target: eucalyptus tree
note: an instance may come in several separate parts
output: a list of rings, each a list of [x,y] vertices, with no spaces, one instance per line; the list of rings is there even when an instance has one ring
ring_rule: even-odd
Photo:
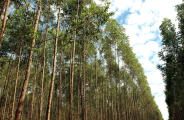
[[[23,108],[23,104],[25,99],[25,96],[26,92],[29,79],[30,75],[30,72],[32,60],[33,50],[35,42],[35,32],[32,40],[32,43],[30,47],[30,50],[28,64],[26,74],[24,81],[24,83],[20,98],[18,105],[18,107],[16,111],[16,114],[15,119],[18,120],[20,119],[20,116]],[[41,6],[41,0],[39,4],[38,3],[38,8],[35,22],[34,27],[34,31],[37,32],[38,21],[40,16]]]
[[[59,27],[60,16],[62,3],[61,1],[60,4],[58,15],[57,25],[56,34],[54,48],[54,54],[53,65],[53,69],[52,73],[51,82],[49,94],[48,104],[47,107],[46,120],[49,120],[50,118],[50,109],[52,98],[53,90],[54,86],[55,72],[56,66],[56,62],[57,48],[58,37]]]
[[[0,9],[1,7],[0,12],[0,24],[2,19],[2,18],[4,10],[4,9],[6,6],[6,2],[4,0],[0,2]]]
[[[184,110],[183,108],[184,104],[182,101],[184,95],[183,88],[184,83],[183,80],[183,54],[183,37],[184,33],[183,26],[183,13],[184,9],[183,8],[184,4],[182,3],[181,5],[177,5],[176,7],[177,11],[177,20],[179,21],[178,28],[178,33],[176,30],[175,26],[171,21],[170,19],[165,18],[160,26],[161,33],[162,39],[162,48],[158,55],[164,63],[165,64],[158,65],[159,70],[162,72],[163,77],[166,84],[166,92],[165,90],[166,98],[166,102],[168,106],[169,114],[169,119],[177,119],[179,120],[183,118],[183,114],[182,114]]]
[[[6,6],[6,8],[3,21],[2,24],[2,26],[0,36],[0,50],[1,48],[1,43],[3,36],[3,35],[5,28],[7,18],[8,10],[10,2],[10,0],[8,0]],[[3,11],[3,9],[0,10]],[[5,2],[4,3],[5,5]],[[1,19],[1,18],[0,17],[0,19]]]
[[[162,117],[154,101],[141,65],[130,47],[128,37],[125,33],[125,29],[114,19],[109,19],[114,13],[108,13],[110,3],[106,2],[102,5],[98,5],[92,0],[82,0],[50,1],[45,0],[41,1],[21,2],[24,6],[16,7],[7,20],[6,31],[4,32],[3,39],[0,62],[2,83],[0,86],[1,107],[4,114],[0,113],[4,118],[8,118],[9,115],[12,120],[14,108],[8,108],[7,106],[13,106],[21,108],[22,113],[21,117],[18,113],[18,117],[22,119],[80,119],[86,120],[87,119],[122,119],[129,120],[146,119],[161,120]],[[11,64],[17,69],[17,73],[10,68]],[[40,18],[38,15],[39,11],[35,12],[40,5]],[[24,71],[27,71],[25,78],[24,76]],[[58,17],[52,13],[57,13]],[[35,31],[37,25],[39,29]],[[10,103],[14,100],[13,105]],[[21,90],[22,86],[25,89]],[[15,101],[20,101],[19,104]],[[20,103],[25,105],[20,106]],[[34,21],[37,16],[36,22]],[[56,16],[57,20],[54,19]]]
[[[15,10],[11,16],[7,21],[8,22],[7,27],[8,30],[5,32],[4,37],[5,38],[3,44],[2,42],[1,53],[1,57],[3,58],[9,54],[15,55],[15,61],[14,61],[16,65],[16,61],[18,57],[18,60],[19,58],[17,68],[17,72],[16,77],[14,90],[13,105],[12,112],[14,109],[14,104],[16,92],[16,85],[18,77],[20,63],[20,59],[22,51],[23,43],[25,46],[25,41],[23,40],[27,40],[31,38],[26,37],[29,33],[30,35],[30,28],[26,27],[26,24],[30,24],[30,20],[32,20],[28,18],[31,13],[32,12],[27,12],[25,7],[21,6],[20,9]],[[15,82],[11,80],[10,84],[14,83]],[[23,18],[26,13],[28,15],[24,18]],[[12,113],[12,116],[10,117],[13,117],[13,111]],[[28,41],[27,43],[29,43]],[[17,36],[18,35],[20,36]]]

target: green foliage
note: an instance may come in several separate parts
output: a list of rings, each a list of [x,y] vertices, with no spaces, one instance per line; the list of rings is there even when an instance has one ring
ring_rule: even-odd
[[[168,106],[169,114],[169,120],[176,120],[174,119],[180,120],[184,117],[182,113],[183,113],[184,102],[183,101],[184,94],[183,90],[184,80],[183,73],[184,67],[183,60],[184,52],[183,47],[184,26],[183,22],[184,4],[180,4],[182,5],[177,5],[176,8],[178,13],[177,15],[177,19],[179,22],[178,26],[179,30],[177,33],[175,27],[172,23],[170,19],[165,18],[160,26],[161,33],[162,39],[162,48],[158,55],[164,63],[165,64],[158,65],[158,68],[162,73],[166,87],[166,92],[165,90],[166,98],[166,102]],[[180,114],[179,116],[177,115]]]
[[[49,93],[49,89],[51,84],[50,80],[52,76],[53,63],[56,32],[58,7],[61,5],[62,10],[61,14],[58,35],[56,70],[52,103],[51,108],[51,119],[56,120],[59,118],[58,112],[61,111],[61,115],[62,119],[69,120],[70,95],[72,94],[70,91],[70,84],[73,57],[71,59],[71,53],[75,53],[73,91],[73,119],[82,118],[84,114],[81,112],[85,101],[87,118],[91,120],[98,119],[122,119],[128,120],[132,119],[139,120],[163,120],[162,116],[155,102],[150,89],[143,69],[130,46],[128,37],[125,33],[125,28],[118,23],[117,20],[110,18],[115,14],[112,12],[108,12],[110,4],[107,0],[102,0],[105,5],[97,5],[94,0],[79,0],[78,16],[77,17],[78,0],[32,0],[30,1],[19,1],[20,6],[14,3],[11,3],[17,7],[9,15],[6,26],[6,30],[3,37],[2,46],[0,52],[0,77],[1,81],[0,86],[0,97],[3,99],[0,102],[0,110],[5,108],[6,117],[9,119],[13,99],[16,71],[18,60],[20,57],[20,68],[18,78],[15,106],[17,109],[17,101],[21,93],[27,68],[28,58],[32,47],[33,54],[29,80],[25,98],[23,111],[21,114],[23,120],[30,119],[30,113],[32,112],[32,119],[38,119],[40,107],[40,98],[42,86],[41,79],[43,76],[43,64],[45,62],[43,87],[43,98],[42,119],[45,119]],[[171,39],[176,40],[174,29],[169,20],[165,20],[167,21],[162,27],[165,38],[166,45],[171,44],[169,40]],[[37,33],[34,30],[37,7],[41,3],[42,7],[39,20]],[[5,94],[4,90],[8,92],[6,107],[5,106]],[[34,101],[32,105],[31,103],[33,92],[34,90]],[[32,46],[32,38],[35,38],[35,42],[34,46]],[[7,87],[8,80],[10,80],[11,86]],[[167,32],[166,30],[168,26],[172,26]],[[19,56],[20,48],[22,47],[21,55]],[[35,92],[34,89],[34,83],[36,77]],[[31,105],[34,106],[32,111],[30,109]],[[3,115],[0,111],[0,120]],[[75,37],[75,51],[74,51],[74,39]],[[82,101],[84,94],[86,100]],[[85,87],[85,93],[81,92]],[[167,51],[173,52],[172,48]],[[45,61],[44,60],[44,48],[45,50]],[[180,102],[176,102],[175,104],[180,104]],[[59,110],[59,104],[61,105]]]

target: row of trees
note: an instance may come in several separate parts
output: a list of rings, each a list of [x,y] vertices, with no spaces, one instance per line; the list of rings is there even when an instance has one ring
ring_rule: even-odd
[[[98,5],[92,0],[48,0],[26,1],[28,0],[14,1],[2,1],[1,10],[1,30],[2,36],[0,39],[0,80],[0,120],[8,119],[23,120],[40,120],[45,119],[60,120],[62,119],[67,120],[80,119],[85,120],[89,119],[104,120],[119,120],[123,119],[128,120],[163,120],[162,116],[154,100],[149,87],[141,65],[130,47],[128,38],[125,33],[125,29],[114,19],[110,18],[114,13],[108,13],[110,3],[104,1],[104,5]],[[9,4],[12,11],[8,11]]]
[[[183,74],[184,68],[184,4],[181,4],[176,6],[177,14],[178,26],[178,30],[177,32],[174,23],[173,25],[170,19],[165,18],[160,26],[161,33],[162,39],[162,48],[160,52],[159,51],[159,56],[164,62],[165,63],[160,65],[157,67],[161,70],[166,86],[166,92],[165,90],[166,98],[166,102],[168,106],[169,114],[169,120],[182,120],[184,117],[184,100],[183,102],[184,96],[184,72]]]

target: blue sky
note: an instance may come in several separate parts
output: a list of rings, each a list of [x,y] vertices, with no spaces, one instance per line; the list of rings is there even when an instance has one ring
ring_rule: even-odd
[[[108,11],[114,11],[115,13],[116,14],[112,17],[116,19],[117,19],[120,24],[126,28],[126,34],[129,36],[130,44],[133,48],[133,50],[143,67],[152,93],[155,97],[155,100],[163,116],[164,120],[168,120],[168,113],[167,106],[165,102],[165,97],[164,93],[165,85],[162,78],[160,71],[156,68],[156,65],[163,62],[159,60],[158,55],[157,55],[161,48],[160,46],[161,44],[161,38],[160,34],[159,27],[162,22],[163,18],[167,18],[171,19],[173,23],[177,26],[176,16],[175,5],[179,4],[183,1],[181,0],[109,0],[111,3],[110,10]],[[97,4],[101,4],[102,3],[98,1],[100,0],[95,0]]]

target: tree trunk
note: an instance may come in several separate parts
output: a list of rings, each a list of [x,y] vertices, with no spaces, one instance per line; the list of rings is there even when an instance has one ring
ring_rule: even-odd
[[[86,39],[85,30],[85,24],[84,27],[84,31],[83,35],[84,33],[84,38],[83,43],[84,41],[83,46],[83,79],[82,84],[83,88],[82,91],[83,91],[82,94],[83,92],[82,97],[82,120],[86,120],[86,106],[85,93],[85,87],[86,85],[85,81],[86,83],[85,78],[85,43]]]
[[[97,38],[96,41],[96,46],[95,44],[96,49],[95,62],[95,88],[96,86],[95,91],[95,102],[96,116],[96,120],[98,120],[98,115],[97,102]]]
[[[121,101],[122,103],[121,96],[121,85],[120,81],[121,83],[120,78],[120,68],[119,64],[120,66],[119,61],[119,55],[118,57],[118,72],[119,70],[118,74],[119,88],[119,97],[118,110],[118,120],[121,120],[119,119],[123,116],[121,116],[122,110],[120,112]]]
[[[2,19],[4,9],[6,4],[6,2],[3,2],[3,4],[0,15],[0,24]]]
[[[34,95],[36,84],[37,72],[38,66],[37,68],[38,64],[38,60],[36,60],[36,64],[35,73],[34,83],[32,97],[31,104],[31,108],[30,113],[31,111],[30,116],[30,120],[32,120],[32,114],[34,101]],[[38,55],[38,54],[37,53],[37,55]]]
[[[8,0],[7,3],[7,4],[5,12],[3,21],[0,35],[0,52],[1,50],[1,44],[3,36],[3,35],[5,28],[6,22],[8,11],[10,0]]]
[[[59,91],[59,103],[58,107],[59,113],[59,120],[63,119],[62,118],[61,116],[62,110],[62,45],[61,47],[61,51],[60,64],[60,78]]]
[[[61,51],[60,64],[60,79],[59,92],[59,103],[58,107],[59,111],[59,120],[62,120],[62,114],[61,116],[62,112],[62,87],[63,83],[62,76],[62,52],[63,44],[61,46]],[[64,21],[63,23],[63,31],[64,29]],[[62,39],[62,43],[63,43],[64,37]]]
[[[81,79],[80,74],[80,64],[78,65],[79,66],[78,73],[78,106],[77,110],[78,112],[77,116],[77,120],[80,120],[80,83]],[[79,62],[80,63],[80,60]]]
[[[50,110],[52,99],[53,90],[54,86],[55,75],[56,65],[57,46],[58,37],[59,27],[60,14],[61,10],[61,6],[60,4],[58,16],[57,27],[56,34],[55,43],[54,47],[55,45],[54,53],[53,68],[51,80],[51,82],[49,94],[48,102],[46,116],[46,120],[49,120],[50,118]]]
[[[76,34],[77,24],[78,16],[79,4],[79,0],[78,1],[77,13],[76,20],[76,26],[74,36],[73,48],[72,61],[72,71],[71,75],[70,88],[70,105],[69,116],[69,120],[73,120],[73,85],[74,75],[74,71],[75,57],[75,44]]]
[[[42,116],[42,108],[43,94],[43,87],[44,81],[45,67],[45,51],[46,43],[47,35],[49,24],[47,21],[46,35],[45,33],[44,44],[43,57],[43,65],[42,72],[41,85],[41,90],[40,99],[40,103],[39,116],[39,120],[41,120]]]
[[[8,81],[5,92],[5,103],[3,109],[3,113],[2,111],[3,115],[3,120],[4,120],[4,119],[6,112],[7,98],[9,95],[9,91],[10,89],[11,91],[10,86],[12,83],[12,79],[14,78],[13,75],[14,77],[15,64],[14,64],[12,69],[13,70],[9,72],[12,74],[9,74]]]
[[[12,120],[14,115],[14,108],[15,104],[14,106],[16,95],[17,81],[18,80],[19,72],[20,62],[22,51],[22,46],[23,40],[21,40],[21,42],[19,52],[19,56],[17,68],[16,78],[15,83],[14,91],[14,95],[12,104],[12,108],[10,120]]]
[[[90,119],[91,117],[93,120],[93,116],[92,103],[92,84],[91,86],[92,82],[92,67],[93,69],[92,60],[91,63],[91,76],[89,86],[90,84],[90,110],[88,111],[91,111],[90,115]]]
[[[24,83],[20,98],[18,105],[18,109],[17,107],[16,113],[15,120],[20,120],[20,116],[23,108],[23,104],[25,99],[25,95],[27,90],[28,82],[29,80],[31,67],[32,61],[33,50],[35,42],[35,34],[33,40],[32,38],[32,43],[30,48],[31,48],[29,55],[29,57],[27,69],[26,74],[24,81]],[[34,27],[34,31],[37,32],[37,28],[40,14],[41,6],[41,4],[39,4],[37,13],[36,18],[35,24]]]

